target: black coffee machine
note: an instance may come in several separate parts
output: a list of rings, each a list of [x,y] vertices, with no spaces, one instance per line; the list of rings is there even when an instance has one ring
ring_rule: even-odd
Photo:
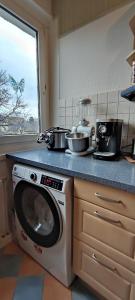
[[[97,147],[97,151],[93,153],[94,158],[98,159],[107,160],[113,160],[117,158],[120,154],[121,138],[122,129],[122,125],[123,121],[121,120],[116,119],[112,119],[108,121],[101,121],[97,120],[96,123],[96,133]]]

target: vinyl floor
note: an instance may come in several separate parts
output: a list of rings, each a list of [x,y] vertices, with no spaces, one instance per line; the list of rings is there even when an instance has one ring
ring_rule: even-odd
[[[46,271],[36,262],[28,255],[19,248],[15,243],[11,243],[0,251],[0,300],[101,300],[93,295],[79,279],[75,279],[75,280],[69,289],[64,286],[57,280]]]

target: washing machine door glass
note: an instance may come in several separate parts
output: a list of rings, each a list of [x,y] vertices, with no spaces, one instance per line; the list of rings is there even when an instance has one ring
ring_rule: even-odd
[[[22,195],[22,205],[23,211],[25,215],[27,221],[34,231],[44,236],[49,234],[52,232],[54,225],[54,218],[51,209],[48,204],[43,195],[36,190],[31,187],[26,187]]]
[[[61,233],[62,221],[60,211],[58,206],[55,200],[51,194],[45,189],[41,187],[36,186],[24,181],[22,181],[17,184],[14,194],[15,206],[16,213],[19,220],[23,228],[30,238],[40,246],[51,247],[57,242],[60,237]]]

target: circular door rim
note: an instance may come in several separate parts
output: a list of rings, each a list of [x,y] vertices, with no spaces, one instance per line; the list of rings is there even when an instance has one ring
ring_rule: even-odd
[[[44,247],[48,248],[53,246],[60,240],[62,233],[62,229],[63,225],[61,212],[57,202],[55,198],[48,188],[42,187],[39,185],[31,183],[29,181],[22,179],[16,185],[14,191],[14,204],[15,212],[17,216],[18,220],[26,234],[27,234],[29,238],[38,245]],[[27,185],[28,188],[28,186],[33,188],[37,190],[45,199],[50,208],[53,215],[54,220],[54,224],[52,233],[48,235],[44,236],[40,234],[35,232],[28,222],[23,211],[21,197],[24,190]]]

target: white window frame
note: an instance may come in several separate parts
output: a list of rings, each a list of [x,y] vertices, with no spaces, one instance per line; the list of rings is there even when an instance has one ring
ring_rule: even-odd
[[[0,5],[4,8],[6,9],[20,19],[38,31],[38,69],[39,75],[38,73],[39,79],[39,97],[40,105],[39,118],[40,129],[43,130],[49,127],[49,93],[48,70],[49,69],[48,62],[48,34],[49,30],[48,29],[49,23],[48,18],[43,20],[43,16],[40,23],[39,19],[40,19],[39,11],[37,11],[37,19],[36,16],[36,12],[32,12],[32,5],[31,7],[31,11],[28,6],[28,10],[27,12],[27,7],[19,6],[16,2],[16,0],[0,0]],[[0,139],[0,146],[4,146],[5,144],[5,153],[6,151],[6,145],[15,144],[25,143],[32,142],[36,141],[37,135],[38,134],[34,134],[30,135],[25,135],[1,136]],[[28,14],[30,10],[31,14]],[[23,145],[22,148],[23,150]]]

